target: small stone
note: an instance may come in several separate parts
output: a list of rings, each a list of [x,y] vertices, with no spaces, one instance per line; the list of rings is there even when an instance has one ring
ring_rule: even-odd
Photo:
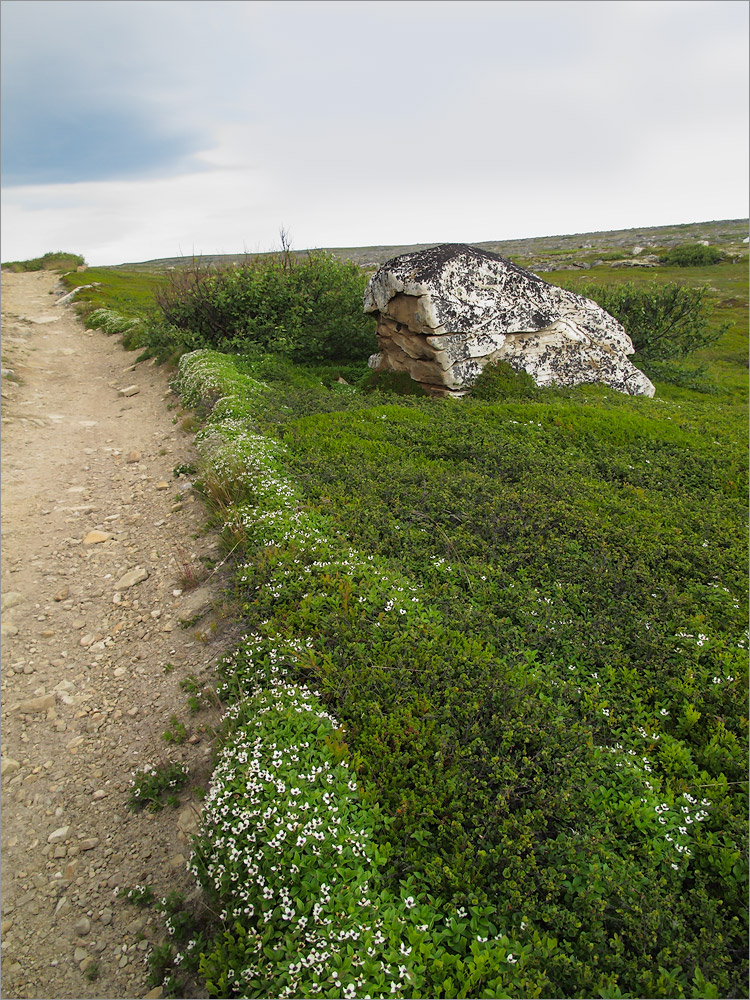
[[[90,838],[86,838],[78,842],[79,850],[86,851],[91,850],[98,846],[100,842],[99,837],[92,837]]]
[[[85,916],[79,919],[74,925],[74,929],[79,936],[85,936],[89,934],[91,929],[91,920]]]
[[[66,896],[64,896],[59,899],[54,912],[55,917],[66,914],[71,908],[71,904]]]
[[[97,801],[103,799],[106,795],[106,791],[102,789],[98,789],[100,790],[95,791],[92,796],[93,800]]]
[[[70,828],[69,826],[64,826],[57,829],[50,834],[47,839],[48,843],[53,844],[59,843],[67,839]]]
[[[136,567],[123,575],[115,585],[115,591],[121,591],[127,589],[147,579],[149,574],[143,567]]]
[[[113,917],[113,913],[110,909],[106,908],[101,911],[100,918],[100,922],[106,926],[107,925],[111,924]]]
[[[136,450],[131,450],[128,454],[126,458],[126,462],[130,464],[139,462],[141,458],[141,454]]]
[[[163,991],[161,987],[156,987],[144,995],[143,1000],[160,1000],[163,996]]]
[[[55,707],[55,695],[43,695],[18,703],[13,710],[21,714],[33,714],[45,712]]]
[[[158,490],[165,490],[169,489],[169,485],[170,484],[165,481],[161,481],[157,483],[156,484],[155,488]]]
[[[5,611],[24,603],[25,597],[19,592],[13,591],[9,591],[4,594],[0,600],[0,610]]]
[[[12,928],[13,924],[12,919],[5,919],[0,922],[0,934],[4,935]]]
[[[4,777],[7,775],[11,775],[17,772],[20,768],[20,763],[12,757],[3,757],[0,762],[0,776]]]
[[[83,542],[84,545],[93,545],[107,541],[112,537],[109,533],[95,529],[91,531],[84,537]]]
[[[0,634],[4,637],[13,637],[17,635],[19,631],[17,626],[11,622],[7,621],[3,621],[0,625]]]
[[[87,952],[83,947],[77,946],[74,952],[74,960],[78,963],[82,962],[89,957]]]
[[[67,599],[70,593],[69,588],[66,586],[59,591],[54,597],[54,601],[60,602]]]
[[[133,396],[140,391],[137,385],[134,384],[121,389],[117,392],[120,397],[128,397]]]

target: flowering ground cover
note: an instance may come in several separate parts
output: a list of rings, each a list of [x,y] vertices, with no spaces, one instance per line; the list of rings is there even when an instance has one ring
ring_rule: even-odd
[[[744,973],[746,657],[745,465],[741,400],[714,401],[683,390],[653,401],[628,399],[591,387],[496,403],[393,399],[328,389],[279,363],[200,352],[183,358],[178,383],[187,402],[215,404],[202,434],[207,464],[203,486],[218,505],[229,543],[244,547],[236,583],[255,644],[283,659],[288,689],[331,727],[314,749],[319,768],[347,765],[352,784],[338,784],[342,811],[379,807],[378,819],[365,822],[373,850],[358,877],[390,901],[380,933],[402,950],[408,898],[431,908],[423,945],[439,957],[414,968],[370,944],[299,938],[296,916],[312,900],[303,881],[291,887],[277,876],[262,916],[236,911],[243,897],[225,881],[211,881],[234,928],[203,965],[219,995],[382,996],[735,996]],[[259,683],[255,659],[242,654],[225,664],[223,698],[239,706],[274,687]],[[218,769],[213,798],[237,802],[237,755],[250,733],[243,725],[228,746],[229,786]],[[210,817],[199,853],[208,874],[226,864],[227,849]],[[298,865],[280,825],[270,831],[278,872]],[[300,735],[283,742],[281,721],[269,721],[272,752],[298,754]],[[304,818],[291,806],[277,818],[299,844]],[[352,904],[334,902],[327,918],[338,927]],[[321,960],[297,970],[299,948],[309,946]],[[234,862],[246,865],[253,852],[233,842]],[[488,920],[467,944],[463,924]],[[267,961],[263,973],[252,955],[265,947]]]

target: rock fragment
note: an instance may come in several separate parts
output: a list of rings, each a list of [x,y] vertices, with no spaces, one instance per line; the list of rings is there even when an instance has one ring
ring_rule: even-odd
[[[148,577],[148,573],[146,569],[141,567],[137,567],[125,573],[114,585],[115,591],[121,591],[130,588],[141,582],[145,581]]]
[[[83,545],[92,545],[108,541],[112,537],[109,533],[96,529],[87,533],[83,540]]]

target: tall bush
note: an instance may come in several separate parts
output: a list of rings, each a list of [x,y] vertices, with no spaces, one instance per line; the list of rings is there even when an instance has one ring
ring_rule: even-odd
[[[676,360],[717,341],[726,331],[727,327],[712,324],[712,312],[708,300],[708,287],[692,288],[677,284],[636,286],[633,282],[620,285],[584,285],[576,289],[580,294],[595,301],[604,309],[622,323],[640,357],[660,361]]]
[[[209,347],[230,353],[241,353],[252,346],[279,353],[299,362],[334,360],[348,361],[364,359],[376,349],[373,320],[363,313],[362,302],[366,277],[353,262],[342,262],[324,253],[310,253],[299,261],[289,253],[254,259],[243,265],[217,271],[199,267],[174,272],[167,287],[157,293],[157,303],[168,326],[192,333],[193,346]]]

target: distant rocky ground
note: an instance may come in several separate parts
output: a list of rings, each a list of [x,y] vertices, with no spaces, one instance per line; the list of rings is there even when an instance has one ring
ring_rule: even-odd
[[[729,253],[747,253],[748,219],[738,219],[635,229],[538,237],[516,240],[475,242],[467,240],[473,246],[498,253],[536,271],[592,267],[599,263],[608,263],[612,266],[626,266],[625,261],[632,260],[648,266],[650,258],[669,248],[683,244],[704,241]],[[344,248],[322,248],[339,259],[352,260],[366,269],[374,269],[387,260],[402,254],[432,247],[438,243]],[[217,266],[243,262],[253,254],[225,254],[167,258],[117,265],[121,268],[160,271],[168,270],[196,261],[203,264]],[[619,260],[601,259],[606,254],[623,254]]]

